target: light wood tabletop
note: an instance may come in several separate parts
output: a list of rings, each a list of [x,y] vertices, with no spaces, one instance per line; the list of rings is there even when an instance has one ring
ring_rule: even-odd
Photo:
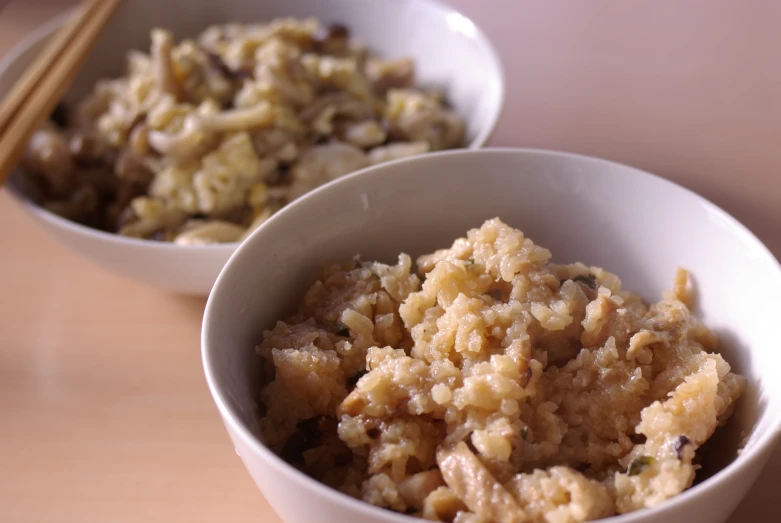
[[[280,522],[236,457],[208,393],[200,363],[199,330],[205,300],[179,297],[122,280],[80,259],[43,234],[10,198],[0,190],[0,520],[6,522]],[[781,106],[776,101],[781,88],[781,37],[776,29],[781,19],[781,3],[754,1],[750,10],[731,0],[667,2],[578,2],[488,1],[452,0],[490,34],[501,53],[507,71],[508,89],[506,111],[491,143],[561,149],[601,156],[642,167],[681,183],[709,197],[754,230],[778,257],[781,253]],[[0,56],[38,24],[72,4],[72,0],[13,0],[0,11]],[[730,522],[777,523],[781,454],[780,448]]]

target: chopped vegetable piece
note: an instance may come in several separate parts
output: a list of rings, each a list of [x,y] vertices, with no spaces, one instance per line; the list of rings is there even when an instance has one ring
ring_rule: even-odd
[[[676,441],[674,447],[678,458],[681,459],[683,451],[686,445],[691,444],[691,442],[687,436],[681,435]]]
[[[596,282],[596,277],[592,274],[585,276],[578,276],[572,280],[577,283],[581,283],[593,290],[596,290],[597,287]]]
[[[349,328],[345,325],[340,323],[338,329],[336,333],[338,336],[349,337],[350,333]]]
[[[654,462],[654,458],[649,456],[641,456],[633,460],[628,469],[627,474],[630,476],[635,476],[640,474],[644,468]]]

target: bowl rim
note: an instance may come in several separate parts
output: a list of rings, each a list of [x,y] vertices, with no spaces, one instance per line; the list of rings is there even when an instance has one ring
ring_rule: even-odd
[[[357,171],[317,188],[286,206],[250,235],[232,254],[218,276],[207,301],[203,317],[201,335],[201,355],[204,374],[209,391],[227,429],[255,454],[281,474],[349,509],[370,516],[403,522],[421,521],[420,519],[386,510],[349,496],[318,481],[295,469],[270,449],[244,424],[228,401],[229,396],[220,385],[212,359],[217,357],[218,350],[210,341],[217,296],[221,295],[231,272],[238,261],[263,232],[267,225],[310,204],[311,200],[327,197],[328,192],[340,192],[341,185],[355,183],[364,177],[388,177],[381,171],[397,168],[409,163],[426,161],[435,162],[441,157],[456,157],[464,155],[489,157],[498,155],[517,156],[542,156],[598,163],[607,167],[623,169],[627,176],[634,176],[665,186],[670,190],[686,193],[732,226],[736,231],[761,252],[774,270],[776,280],[781,288],[781,264],[759,238],[738,220],[708,199],[677,183],[646,171],[622,163],[587,155],[547,149],[510,147],[489,147],[476,150],[452,150],[436,152],[416,157],[399,159]],[[657,516],[670,513],[719,485],[723,487],[737,474],[753,467],[763,467],[762,455],[781,439],[781,410],[764,433],[727,465],[702,482],[691,487],[656,507],[613,516],[600,520],[611,523],[641,523],[651,511]]]
[[[87,237],[97,241],[106,241],[117,244],[126,244],[132,247],[146,247],[152,249],[171,250],[186,249],[193,252],[235,250],[242,242],[230,242],[202,245],[183,245],[146,239],[129,237],[114,233],[92,228],[64,218],[29,200],[10,180],[6,185],[9,195],[25,209],[36,217],[58,228],[67,229],[70,233]],[[458,10],[440,0],[415,0],[426,8],[437,10],[445,16],[457,16],[468,21],[474,31],[473,39],[485,52],[497,74],[497,105],[473,140],[466,146],[455,150],[476,150],[482,148],[493,135],[500,120],[506,99],[506,77],[501,57],[492,41],[474,20]],[[71,7],[39,25],[17,42],[0,61],[0,77],[6,74],[9,68],[18,61],[22,54],[45,38],[49,37],[78,13],[78,7]],[[380,2],[386,0],[369,0]],[[15,166],[14,173],[18,170]]]

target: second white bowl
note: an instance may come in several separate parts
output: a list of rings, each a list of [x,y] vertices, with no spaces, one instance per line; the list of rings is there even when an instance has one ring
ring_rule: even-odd
[[[705,199],[670,182],[626,166],[582,156],[544,151],[490,149],[438,153],[374,167],[324,186],[282,210],[242,244],[223,270],[209,299],[203,321],[202,348],[206,379],[236,449],[265,496],[285,522],[343,523],[349,521],[400,523],[414,520],[352,499],[311,479],[274,455],[253,433],[256,400],[263,381],[255,372],[261,359],[254,352],[266,329],[291,312],[324,264],[348,260],[358,253],[362,259],[393,263],[400,251],[415,256],[448,246],[468,230],[496,216],[553,252],[555,262],[581,261],[606,268],[620,276],[624,286],[655,302],[670,285],[677,266],[691,270],[697,285],[697,314],[723,341],[720,351],[734,369],[749,379],[748,389],[726,427],[715,438],[704,463],[720,472],[656,508],[609,519],[613,523],[687,523],[691,521],[724,522],[760,472],[781,432],[781,382],[775,372],[781,363],[778,342],[777,296],[781,295],[781,268],[770,252],[741,224]],[[744,434],[749,436],[741,453],[735,456]]]
[[[504,97],[503,75],[497,55],[483,33],[465,16],[433,0],[266,0],[225,0],[218,2],[183,0],[135,0],[123,3],[79,75],[66,99],[72,101],[85,94],[98,79],[118,75],[123,71],[126,51],[130,49],[149,49],[149,30],[154,27],[172,28],[177,39],[195,35],[210,25],[219,23],[264,21],[282,16],[315,17],[323,21],[345,23],[354,34],[382,56],[410,56],[416,61],[419,82],[445,87],[448,99],[466,120],[468,148],[479,148],[488,139],[499,117]],[[186,247],[144,240],[136,240],[94,230],[63,219],[29,202],[11,187],[10,191],[46,232],[82,256],[112,272],[157,287],[181,293],[207,295],[221,269],[238,244],[224,244],[205,247]],[[67,13],[33,32],[0,63],[0,96],[5,95],[43,47],[52,34],[63,25],[71,14]]]

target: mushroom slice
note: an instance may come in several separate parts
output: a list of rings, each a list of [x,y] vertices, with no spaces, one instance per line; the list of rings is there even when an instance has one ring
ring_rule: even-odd
[[[270,126],[275,120],[275,113],[271,106],[266,100],[251,107],[223,111],[215,114],[200,115],[201,124],[204,129],[217,132],[233,132],[244,131],[258,127]]]
[[[199,116],[193,114],[186,117],[181,131],[175,134],[171,134],[160,131],[153,130],[148,132],[148,143],[153,149],[162,155],[176,158],[180,160],[192,159],[193,157],[197,156],[203,146],[207,141],[208,136],[204,128],[201,120]]]
[[[169,93],[178,99],[180,92],[179,84],[177,83],[173,67],[172,53],[173,49],[173,34],[169,31],[154,28],[151,32],[151,53],[155,82],[159,90],[163,92]]]
[[[437,453],[437,463],[443,478],[447,484],[466,505],[470,510],[487,521],[493,521],[499,523],[520,523],[528,520],[527,516],[517,503],[514,497],[496,480],[475,455],[471,452],[466,444],[462,441],[452,447],[440,449]]]
[[[44,128],[35,132],[29,142],[22,161],[24,168],[35,174],[41,175],[49,184],[56,195],[69,195],[77,183],[73,158],[64,135],[51,128]]]

